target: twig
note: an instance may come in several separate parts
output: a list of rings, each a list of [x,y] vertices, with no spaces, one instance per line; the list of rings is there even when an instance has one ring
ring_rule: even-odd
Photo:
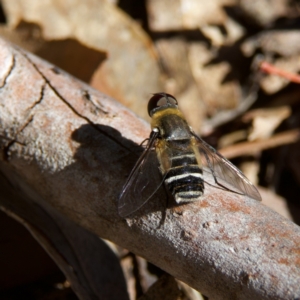
[[[261,140],[244,142],[229,146],[225,148],[218,150],[222,155],[229,159],[240,156],[247,155],[254,155],[264,150],[280,146],[287,144],[294,143],[298,141],[300,137],[300,130],[298,129],[291,130],[279,133],[272,136],[266,140]]]
[[[290,81],[296,83],[300,84],[300,75],[298,74],[293,73],[280,69],[277,67],[265,61],[263,61],[262,63],[261,61],[259,68],[266,73],[280,76],[281,77],[285,78]]]

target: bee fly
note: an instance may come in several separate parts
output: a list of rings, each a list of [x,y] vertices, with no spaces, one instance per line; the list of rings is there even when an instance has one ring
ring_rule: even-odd
[[[157,93],[152,96],[148,104],[148,112],[152,120],[151,125],[152,131],[145,149],[143,153],[138,160],[124,186],[120,195],[118,208],[120,216],[125,217],[137,210],[149,200],[156,192],[163,182],[178,204],[196,201],[203,195],[205,187],[204,182],[208,183],[208,178],[217,187],[227,191],[248,196],[259,201],[261,197],[255,186],[245,177],[241,171],[193,132],[179,109],[177,100],[171,95],[164,93]]]

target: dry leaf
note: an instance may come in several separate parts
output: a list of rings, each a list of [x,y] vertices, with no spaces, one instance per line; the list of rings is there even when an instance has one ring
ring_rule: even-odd
[[[251,131],[249,136],[247,140],[252,141],[260,139],[266,139],[270,137],[278,126],[280,125],[282,121],[288,118],[291,114],[291,108],[287,106],[281,106],[283,107],[271,108],[267,109],[267,108],[263,109],[253,110],[247,113],[243,118],[244,121],[248,121],[249,119],[253,119]]]
[[[180,99],[179,105],[191,126],[198,132],[201,127],[202,122],[206,114],[206,109],[200,96],[199,89],[195,81],[190,67],[188,53],[188,43],[184,40],[180,38],[175,38],[173,39],[159,39],[156,44],[165,72],[168,77],[165,83],[165,91],[176,96],[177,99]]]
[[[263,53],[267,55],[274,55],[276,54],[285,57],[296,55],[300,54],[300,34],[299,30],[271,30],[265,31],[254,36],[249,38],[243,43],[241,48],[245,56],[252,56],[257,48],[261,48]]]
[[[245,33],[245,29],[239,24],[232,19],[228,17],[224,21],[222,25],[224,26],[224,30],[221,30],[220,26],[214,25],[205,25],[201,26],[200,30],[211,42],[213,46],[218,47],[231,45],[233,44],[242,37]]]
[[[271,75],[273,74],[265,76],[261,81],[260,84],[262,88],[266,93],[271,94],[275,93],[279,91],[290,83],[290,80],[287,79],[277,75]],[[287,72],[296,73],[300,72],[300,51],[298,55],[294,55],[286,58],[278,58],[273,64],[274,66]]]
[[[198,43],[194,42],[189,44],[189,62],[195,80],[200,91],[201,100],[203,101],[209,115],[213,115],[219,110],[235,108],[238,104],[241,96],[240,86],[236,82],[232,81],[224,83],[222,82],[231,69],[230,64],[224,61],[217,64],[208,64],[214,57],[212,53],[207,48],[204,43]]]
[[[257,24],[257,25],[266,27],[277,19],[281,17],[287,16],[291,11],[289,8],[289,2],[291,1],[285,0],[261,0],[257,1],[241,0],[239,3],[239,7],[242,11],[245,17],[249,20]]]
[[[197,29],[204,25],[213,24],[223,24],[227,18],[222,6],[236,4],[237,0],[212,0],[208,1],[188,0],[178,0],[174,1],[162,0],[147,0],[147,8],[149,16],[149,26],[152,31],[165,31],[191,29]]]
[[[259,34],[246,40],[242,45],[241,48],[243,52],[246,56],[252,56],[257,49],[261,49],[264,56],[273,60],[272,64],[278,68],[289,72],[296,73],[300,71],[300,34],[298,30],[271,30]],[[287,79],[274,75],[266,75],[261,81],[261,86],[266,93],[272,94],[277,92],[290,83]],[[271,58],[279,56],[278,58]]]
[[[146,102],[151,94],[162,90],[160,82],[160,72],[155,51],[149,38],[137,23],[131,19],[117,7],[103,0],[77,0],[72,2],[53,0],[45,2],[37,0],[29,0],[25,2],[17,0],[2,1],[10,25],[13,29],[22,21],[34,23],[41,27],[43,38],[48,41],[74,39],[87,47],[107,53],[107,58],[94,74],[90,84],[124,103],[141,116],[148,118],[145,108]],[[79,63],[86,64],[84,55]]]

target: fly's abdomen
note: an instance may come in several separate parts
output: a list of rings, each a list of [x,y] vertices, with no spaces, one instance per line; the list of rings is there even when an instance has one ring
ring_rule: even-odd
[[[177,154],[173,153],[169,158],[171,161],[171,168],[167,172],[165,179],[165,183],[167,187],[170,191],[178,204],[198,200],[199,197],[203,195],[204,190],[203,173],[202,169],[198,165],[194,152],[189,153]]]

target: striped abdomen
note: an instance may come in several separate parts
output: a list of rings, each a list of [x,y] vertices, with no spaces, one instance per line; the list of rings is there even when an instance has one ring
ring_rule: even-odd
[[[165,179],[165,184],[172,194],[178,204],[179,203],[188,202],[197,200],[202,195],[204,191],[203,172],[199,166],[196,159],[195,155],[192,151],[190,152],[171,151],[169,154],[169,158],[171,162],[171,168],[167,172]]]

